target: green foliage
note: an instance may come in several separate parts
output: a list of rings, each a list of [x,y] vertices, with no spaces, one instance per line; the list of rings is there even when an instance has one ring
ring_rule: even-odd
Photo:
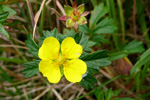
[[[133,74],[137,73],[137,72],[141,71],[141,67],[150,61],[150,47],[148,50],[141,55],[140,59],[139,59],[131,70],[130,73]]]
[[[132,41],[126,45],[123,49],[123,50],[127,50],[128,52],[128,54],[137,53],[141,53],[145,50],[142,44],[143,43],[139,41],[139,42],[135,40]]]
[[[117,27],[114,25],[115,21],[114,19],[111,19],[107,17],[101,21],[97,24],[92,32],[95,34],[108,33],[113,33],[116,29],[117,31]]]
[[[9,39],[10,37],[8,33],[3,26],[3,25],[0,24],[0,33],[4,35],[5,37]]]
[[[117,96],[120,92],[122,90],[115,90],[113,93],[112,89],[108,89],[107,91],[103,91],[102,89],[97,88],[95,92],[95,93],[97,100],[112,100],[113,97]],[[115,100],[116,100],[116,99],[115,98]]]
[[[144,46],[143,48],[142,42],[139,42],[135,40],[134,40],[132,41],[123,47],[122,51],[111,53],[110,52],[109,57],[110,55],[109,60],[114,61],[112,60],[116,60],[127,56],[130,54],[137,53],[142,53],[144,50]]]
[[[38,65],[40,61],[41,60],[34,60],[31,62],[24,63],[24,65],[25,69],[21,72],[26,74],[25,77],[26,78],[30,77],[40,72],[39,71]]]
[[[108,8],[104,6],[103,2],[102,4],[99,5],[95,7],[93,11],[91,12],[90,23],[91,28],[93,28],[98,21],[107,13],[108,13]]]
[[[28,48],[28,52],[32,54],[34,56],[38,58],[38,53],[39,47],[34,41],[32,38],[31,34],[29,32],[26,42],[25,40],[26,45]]]
[[[93,85],[98,82],[97,81],[91,74],[90,74],[88,74],[84,77],[83,78],[79,84],[84,88],[86,89],[90,88],[94,89],[95,86]]]
[[[91,13],[90,22],[89,29],[87,25],[85,25],[79,26],[79,31],[84,32],[90,35],[91,36],[90,38],[95,41],[99,46],[101,42],[102,43],[107,43],[107,40],[104,38],[106,37],[101,34],[110,34],[114,33],[117,29],[115,20],[111,18],[105,17],[107,18],[102,19],[108,12],[109,10],[107,6],[103,6],[105,5],[102,3],[100,5],[96,6],[92,12]]]
[[[16,11],[9,7],[5,5],[0,5],[0,7],[4,12],[8,12],[9,13],[9,17],[10,16],[17,14]]]
[[[80,59],[84,60],[85,61],[94,60],[107,57],[107,55],[108,51],[106,50],[99,50],[101,51],[97,51],[93,53],[90,53],[80,57]]]
[[[4,22],[7,17],[9,14],[8,12],[0,12],[0,23]]]

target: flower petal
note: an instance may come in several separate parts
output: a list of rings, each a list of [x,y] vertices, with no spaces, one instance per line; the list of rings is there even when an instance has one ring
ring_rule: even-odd
[[[91,11],[85,11],[81,16],[85,17],[86,16],[91,13],[89,12]]]
[[[73,12],[74,9],[72,7],[68,6],[65,5],[64,8],[65,12],[68,17],[70,17]]]
[[[65,64],[64,65],[64,74],[67,80],[74,83],[76,82],[80,82],[82,79],[82,75],[86,73],[87,69],[87,66],[85,62],[79,59],[74,59],[69,61]]]
[[[60,44],[58,40],[55,38],[53,37],[49,37],[45,39],[43,43],[38,52],[38,55],[41,59],[46,60],[53,60],[58,58],[60,49]]]
[[[74,26],[75,22],[71,19],[68,19],[66,22],[66,27],[70,27]]]
[[[77,22],[79,25],[82,25],[87,23],[87,21],[85,17],[81,16]]]
[[[84,4],[82,4],[77,7],[79,14],[83,14],[85,7],[84,9]]]
[[[82,46],[76,43],[74,39],[70,37],[66,37],[68,38],[64,39],[61,45],[61,52],[63,57],[69,59],[74,59],[79,58],[83,51]]]
[[[42,60],[39,64],[39,69],[40,71],[43,75],[44,76],[48,78],[49,82],[54,83],[56,83],[60,81],[61,77],[61,73],[59,67],[59,65],[57,63],[50,60]]]
[[[68,20],[70,18],[65,15],[63,17],[62,15],[59,19],[59,20],[64,21]]]

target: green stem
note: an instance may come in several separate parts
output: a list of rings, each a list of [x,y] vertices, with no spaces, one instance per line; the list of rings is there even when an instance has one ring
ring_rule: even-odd
[[[42,33],[44,24],[45,11],[45,5],[44,3],[43,9],[41,15],[40,23],[39,32],[40,33],[42,34],[43,32]]]
[[[121,0],[117,0],[119,11],[120,17],[120,21],[122,32],[123,38],[122,36],[122,41],[124,44],[125,38],[125,32],[124,19],[122,5]]]

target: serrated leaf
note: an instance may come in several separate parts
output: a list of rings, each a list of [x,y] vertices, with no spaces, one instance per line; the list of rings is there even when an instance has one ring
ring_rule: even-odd
[[[43,33],[43,37],[40,37],[40,41],[39,45],[41,46],[43,43],[44,39],[46,39],[48,37],[53,37],[58,38],[57,35],[58,31],[57,33],[57,28],[55,28],[51,31],[46,31]]]
[[[9,16],[11,16],[17,14],[16,11],[11,8],[6,6],[7,5],[1,5],[3,10],[3,11],[8,12],[9,12]]]
[[[34,60],[31,62],[24,63],[24,67],[25,67],[23,71],[21,72],[25,74],[26,74],[25,77],[26,78],[30,77],[38,73],[39,73],[39,67],[38,67],[40,60]]]
[[[4,35],[5,37],[9,39],[10,38],[8,33],[3,26],[3,25],[0,24],[0,34]]]
[[[94,35],[93,38],[93,42],[94,40],[99,47],[101,44],[102,43],[107,43],[107,40],[105,39],[106,35]]]
[[[96,43],[92,41],[89,40],[87,44],[85,49],[83,50],[88,51],[92,51],[92,49],[90,47],[94,46]]]
[[[109,60],[111,61],[119,59],[127,56],[128,54],[129,53],[125,50],[123,51],[117,52],[109,54]]]
[[[92,75],[88,74],[84,77],[83,77],[82,81],[80,83],[81,86],[86,89],[90,88],[94,89],[95,86],[93,85],[98,82],[97,81]]]
[[[32,38],[31,34],[29,33],[27,37],[27,41],[26,39],[25,43],[28,48],[28,52],[32,54],[34,56],[38,58],[38,53],[39,47],[34,41]]]
[[[24,73],[26,74],[25,77],[26,78],[30,77],[38,73],[39,73],[39,67],[38,67],[40,60],[34,60],[31,62],[24,63],[24,67],[25,67],[23,71],[21,72]]]
[[[111,64],[111,61],[108,60],[104,58],[95,60],[85,61],[87,65],[87,67],[94,68],[95,69],[99,69],[99,67],[103,67],[107,66]]]
[[[0,12],[0,23],[4,22],[7,17],[9,14],[8,12]]]
[[[80,59],[84,60],[82,61],[87,61],[99,59],[107,57],[107,55],[108,51],[106,50],[99,50],[101,51],[97,51],[93,53],[89,53],[80,57]]]
[[[115,20],[113,19],[111,19],[107,17],[107,18],[104,19],[97,24],[93,31],[94,34],[109,33],[115,33],[113,32],[117,30],[117,26],[115,24]]]
[[[79,29],[78,29],[80,32],[89,33],[89,29],[87,25],[86,24],[84,25],[79,25]]]
[[[76,34],[74,38],[75,38],[75,40],[78,44],[82,45],[83,51],[86,47],[88,42],[88,38],[89,39],[87,35],[86,37],[84,33],[80,33],[82,34]]]
[[[96,6],[92,12],[91,11],[90,24],[91,28],[90,26],[91,30],[99,20],[107,13],[108,13],[109,10],[107,6],[106,8],[102,2],[100,5]]]
[[[123,49],[124,50],[126,50],[130,53],[141,53],[145,50],[142,44],[142,42],[139,42],[135,40],[132,41],[126,45]]]

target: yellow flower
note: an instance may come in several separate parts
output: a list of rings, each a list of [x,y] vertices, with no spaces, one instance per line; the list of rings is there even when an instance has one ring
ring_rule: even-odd
[[[61,44],[61,46],[59,42],[56,38],[52,37],[49,37],[45,39],[42,45],[39,50],[38,54],[41,59],[42,59],[40,63],[39,64],[39,69],[43,76],[47,77],[48,81],[52,83],[56,83],[60,81],[62,75],[64,74],[64,75],[68,81],[75,83],[76,82],[80,82],[82,78],[82,75],[86,73],[87,67],[86,63],[83,61],[79,59],[78,59],[81,55],[83,51],[82,46],[76,43],[74,39],[70,37],[65,38]]]

